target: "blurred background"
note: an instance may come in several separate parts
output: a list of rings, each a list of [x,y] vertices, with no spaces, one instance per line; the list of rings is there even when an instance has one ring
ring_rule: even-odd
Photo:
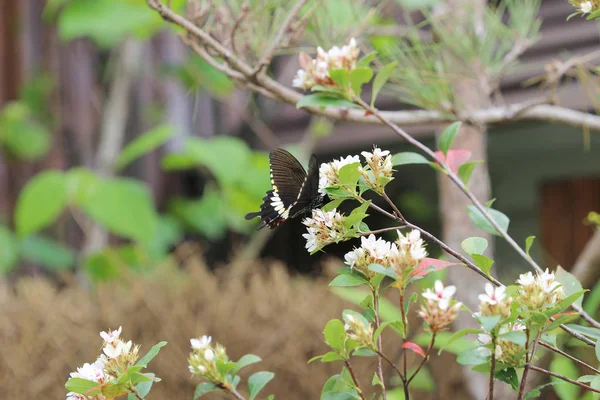
[[[265,360],[261,368],[277,373],[269,391],[284,399],[315,399],[327,377],[339,371],[334,364],[305,363],[325,350],[321,332],[325,322],[351,306],[350,297],[331,292],[326,285],[354,243],[345,243],[311,257],[305,250],[300,220],[289,221],[273,232],[255,230],[257,221],[245,221],[244,214],[258,209],[269,186],[268,150],[286,146],[305,163],[312,152],[321,162],[371,149],[374,144],[393,153],[412,150],[386,127],[329,121],[235,87],[229,78],[192,53],[143,0],[0,0],[0,310],[0,392],[10,399],[61,398],[69,371],[94,358],[101,343],[97,332],[123,325],[123,336],[142,344],[142,351],[161,339],[169,342],[152,369],[164,380],[153,389],[150,399],[191,399],[195,383],[189,379],[186,366],[189,338],[205,334],[225,345],[234,360],[246,353],[258,354]],[[521,244],[532,234],[538,239],[532,254],[544,265],[571,269],[595,233],[589,212],[600,212],[600,138],[595,131],[542,122],[520,122],[489,127],[487,139],[487,156],[494,207],[511,217],[510,233]],[[598,25],[579,18],[566,22],[573,7],[565,0],[544,0],[538,13],[542,21],[539,39],[501,80],[503,102],[512,103],[532,98],[539,89],[534,84],[553,61],[599,51]],[[439,236],[443,233],[435,171],[425,166],[404,166],[389,187],[392,199],[412,222]],[[586,73],[564,78],[557,96],[562,106],[592,112],[598,105],[597,78]],[[462,393],[460,371],[447,372],[442,361],[432,365],[415,386],[434,399],[445,393]],[[512,279],[527,266],[503,241],[497,239],[494,255],[500,279]],[[383,21],[423,18],[410,0],[393,2],[378,10]],[[364,14],[333,0],[327,10],[334,23],[358,26]],[[278,80],[289,87],[298,66],[297,57],[280,55],[271,70]],[[360,41],[380,50],[399,33],[389,29],[359,32]],[[407,131],[433,148],[438,125],[408,126]],[[386,93],[380,107],[397,110],[413,108],[392,92]],[[384,227],[388,222],[373,215],[369,225]],[[584,287],[593,287],[598,269],[593,269]],[[173,0],[173,7],[185,8],[185,1]],[[429,252],[438,257],[441,252],[430,245]],[[359,367],[373,367],[367,360]]]

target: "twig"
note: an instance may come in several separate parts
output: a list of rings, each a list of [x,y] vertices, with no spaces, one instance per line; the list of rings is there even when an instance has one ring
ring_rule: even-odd
[[[399,225],[401,226],[397,226],[385,228],[380,229],[366,232],[360,232],[356,234],[359,236],[367,236],[373,234],[377,234],[389,231],[397,230],[406,227],[406,225]]]
[[[247,3],[243,3],[241,10],[241,13],[237,19],[232,29],[230,36],[231,46],[233,51],[237,54],[238,54],[238,52],[235,45],[235,36],[239,27],[248,14],[250,9]]]
[[[392,367],[396,372],[403,382],[407,380],[406,379],[405,377],[398,367],[387,357],[380,351],[375,352]]]
[[[255,77],[263,71],[266,66],[270,64],[272,56],[277,50],[288,33],[288,31],[296,16],[300,11],[302,7],[306,4],[307,0],[300,0],[294,7],[290,12],[286,19],[282,24],[278,32],[268,48],[261,58],[258,64],[252,72],[252,76]]]
[[[423,358],[421,362],[417,368],[411,376],[407,379],[406,385],[407,387],[410,383],[416,376],[420,370],[428,360],[431,352],[434,346],[436,336],[436,332],[432,333],[432,337],[429,345],[424,358]]]
[[[346,358],[345,363],[350,373],[354,383],[357,389],[357,391],[360,396],[362,400],[367,400],[361,388],[357,378],[351,366],[350,361]]]
[[[495,377],[496,359],[495,351],[496,343],[496,338],[494,335],[492,343],[491,362],[490,372],[489,383],[488,395],[487,400],[493,400],[494,394],[494,385]]]
[[[599,370],[588,364],[582,360],[578,359],[567,353],[543,341],[538,342],[540,345],[549,349],[575,362],[587,368],[600,375],[600,370]]]
[[[400,219],[405,220],[404,216],[402,214],[394,203],[389,197],[385,191],[384,190],[381,194],[382,196],[386,201],[392,208],[393,210]]]
[[[221,389],[225,391],[230,393],[232,395],[238,400],[247,400],[232,386],[228,385],[224,383],[218,383],[217,386]]]
[[[534,358],[538,343],[542,334],[542,330],[540,330],[532,344],[530,356],[529,354],[527,362],[525,366],[520,385],[518,397],[518,400],[522,400],[524,396],[525,392],[526,381],[528,376],[529,371],[533,366]],[[529,333],[526,334],[529,336]]]
[[[382,394],[383,400],[387,400],[387,395],[383,373],[382,362],[382,358],[378,355],[377,372],[378,376],[382,386]],[[375,315],[375,324],[377,330],[380,326],[379,303],[379,294],[377,289],[373,289],[373,299]],[[382,350],[382,335],[379,335],[377,342],[377,348],[379,354]]]
[[[531,370],[549,375],[565,381],[583,388],[587,390],[592,391],[600,394],[600,390],[594,388],[560,374],[543,369],[532,365],[530,368]]]

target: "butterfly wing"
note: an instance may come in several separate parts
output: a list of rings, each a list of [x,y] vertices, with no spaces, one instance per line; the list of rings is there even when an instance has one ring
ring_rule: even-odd
[[[250,219],[260,216],[264,225],[260,227],[269,226],[271,229],[277,226],[289,218],[290,211],[298,199],[307,176],[305,170],[297,159],[287,151],[282,149],[276,149],[270,153],[270,171],[272,190],[268,191],[264,199],[259,212],[246,214],[246,219]]]
[[[320,196],[318,192],[319,176],[318,165],[315,156],[313,155],[310,160],[307,174],[296,203],[290,211],[292,218],[304,213],[308,210],[312,209],[314,204],[315,204]]]

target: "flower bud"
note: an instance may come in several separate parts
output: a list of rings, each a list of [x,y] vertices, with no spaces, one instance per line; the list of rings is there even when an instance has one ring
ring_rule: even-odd
[[[485,288],[485,294],[479,294],[480,306],[480,314],[483,316],[489,316],[500,315],[507,318],[511,312],[511,306],[512,298],[507,298],[505,292],[506,288],[502,286],[495,287],[490,283],[486,283]]]
[[[531,272],[525,274],[521,274],[517,282],[520,286],[517,295],[518,301],[530,310],[538,311],[552,307],[564,299],[565,296],[563,287],[559,282],[555,280],[555,275],[547,269],[542,274],[538,273],[534,276]]]
[[[421,316],[428,325],[430,330],[435,333],[439,332],[452,323],[457,316],[462,304],[461,302],[455,302],[452,297],[456,291],[456,286],[450,286],[444,287],[441,281],[437,280],[434,285],[434,290],[428,288],[421,294],[425,300],[418,314]]]
[[[350,313],[345,313],[343,316],[345,323],[344,327],[348,338],[354,340],[364,346],[373,347],[373,329],[370,323],[366,322],[364,318],[355,316]]]

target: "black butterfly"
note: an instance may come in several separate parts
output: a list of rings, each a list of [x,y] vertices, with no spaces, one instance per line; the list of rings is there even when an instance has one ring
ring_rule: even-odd
[[[267,226],[271,229],[275,228],[286,220],[301,215],[307,215],[312,209],[320,207],[323,202],[324,196],[318,192],[319,175],[316,159],[313,155],[309,163],[308,174],[298,160],[286,150],[277,149],[270,152],[270,173],[272,190],[268,191],[258,212],[248,213],[245,218],[249,220],[259,216],[263,224],[259,229]]]

